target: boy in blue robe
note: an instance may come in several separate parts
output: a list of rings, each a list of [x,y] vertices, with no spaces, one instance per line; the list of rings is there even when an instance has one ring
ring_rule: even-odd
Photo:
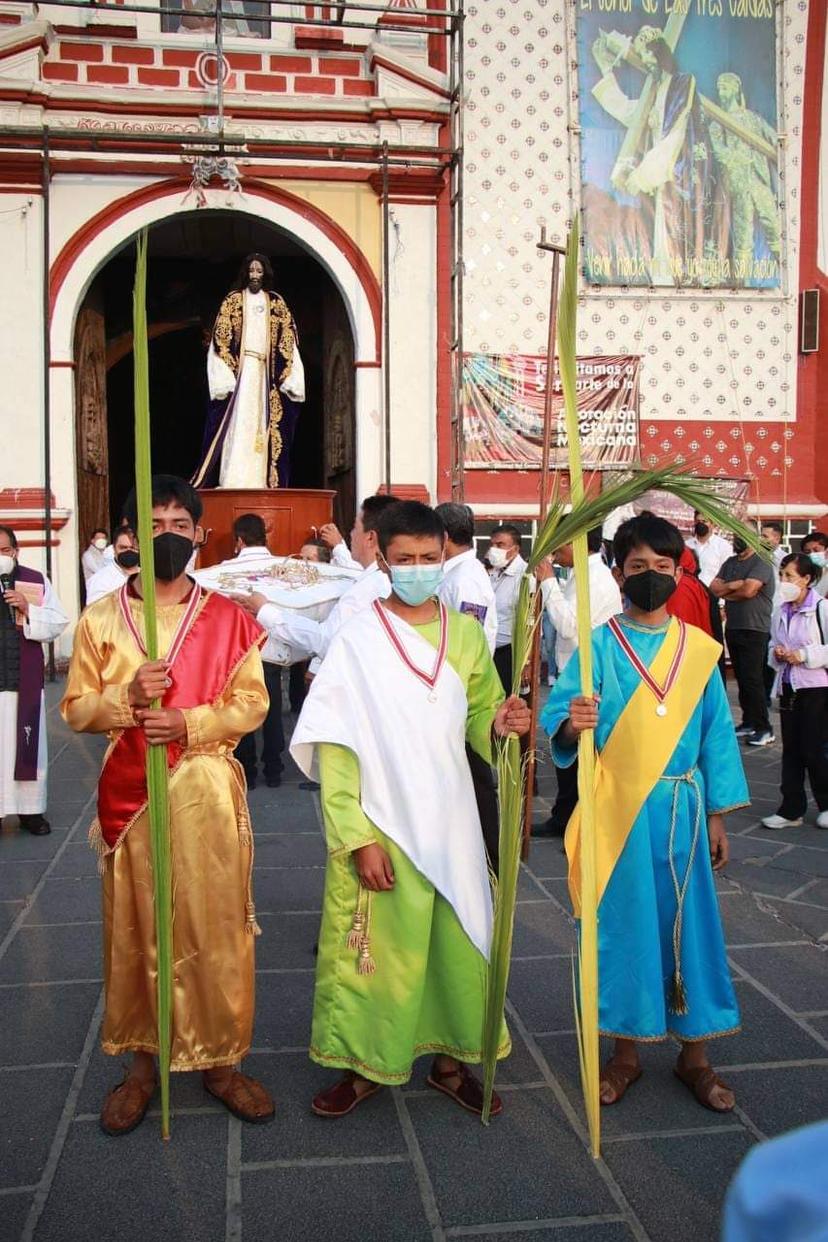
[[[598,872],[599,1022],[602,1033],[615,1038],[615,1050],[601,1074],[601,1103],[615,1104],[642,1074],[636,1041],[657,1041],[671,1036],[682,1042],[675,1072],[701,1103],[716,1111],[731,1111],[736,1097],[708,1064],[706,1040],[739,1030],[739,1012],[728,968],[713,874],[729,860],[723,813],[748,804],[749,797],[729,706],[717,664],[722,649],[706,634],[669,616],[665,607],[681,573],[678,563],[685,544],[677,527],[648,513],[622,524],[614,540],[615,573],[625,599],[625,613],[593,631],[594,699],[581,696],[579,658],[572,659],[552,692],[540,720],[552,740],[553,762],[562,767],[575,761],[579,733],[595,729]],[[570,890],[577,915],[580,897],[579,818],[577,809],[566,832]]]

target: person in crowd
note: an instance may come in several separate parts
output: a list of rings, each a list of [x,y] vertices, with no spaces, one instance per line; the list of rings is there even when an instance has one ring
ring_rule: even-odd
[[[550,564],[541,562],[536,571],[545,611],[555,628],[557,636],[555,657],[560,677],[578,647],[577,592],[575,576],[572,572],[562,589]],[[587,535],[590,607],[592,627],[597,628],[622,611],[623,605],[618,583],[602,556],[603,537],[601,527],[595,527]],[[556,800],[546,824],[534,829],[533,836],[563,835],[578,800],[578,766],[576,762],[556,768],[557,788]],[[559,565],[572,571],[574,564],[573,548],[570,543],[556,550],[555,559]]]
[[[450,608],[474,616],[483,626],[490,651],[494,652],[498,629],[495,597],[491,582],[482,563],[477,557],[474,546],[474,515],[468,505],[447,502],[437,506],[436,510],[446,529],[444,577],[440,587],[439,596]]]
[[[126,526],[121,526],[112,535],[113,560],[106,560],[103,565],[86,583],[86,606],[91,605],[103,596],[122,587],[125,581],[137,573],[139,566],[139,555],[137,549],[137,542],[134,532]]]
[[[814,589],[823,597],[828,596],[828,535],[815,530],[808,533],[802,542],[801,551],[809,555],[821,572],[821,576],[814,585]]]
[[[84,581],[88,583],[91,577],[101,569],[105,563],[104,555],[109,543],[108,532],[102,528],[96,528],[91,534],[89,543],[82,555],[81,562],[84,577]]]
[[[745,1158],[731,1184],[725,1200],[721,1242],[824,1242],[828,1232],[828,1181],[823,1175],[828,1139],[828,1119],[796,1130],[753,1146]]]
[[[314,1097],[313,1112],[329,1118],[345,1116],[382,1087],[407,1082],[417,1056],[434,1054],[427,1082],[471,1113],[481,1112],[484,1091],[467,1064],[480,1061],[487,959],[491,942],[492,898],[480,826],[463,738],[490,764],[492,735],[528,732],[529,709],[516,697],[505,700],[482,627],[471,617],[448,609],[437,597],[442,577],[444,527],[436,512],[414,500],[387,507],[378,524],[379,559],[391,591],[344,625],[333,640],[306,701],[291,743],[291,754],[305,773],[320,772],[328,858],[309,1056],[318,1064],[345,1070],[344,1078]],[[510,1041],[504,1027],[499,1055],[508,1055]],[[502,1111],[495,1096],[492,1113]]]
[[[309,683],[306,679],[309,667],[309,660],[301,660],[291,665],[289,671],[288,695],[291,710],[296,716],[300,712],[306,696]],[[332,564],[332,551],[328,544],[320,538],[306,541],[300,550],[300,557],[312,563]]]
[[[714,531],[707,518],[698,511],[694,511],[694,535],[687,540],[687,546],[695,551],[699,559],[699,578],[704,585],[709,587],[725,561],[731,556],[732,550],[730,543]]]
[[[818,810],[817,827],[828,829],[828,621],[828,603],[813,587],[821,572],[808,555],[801,553],[784,556],[780,571],[780,603],[772,617],[768,659],[775,673],[773,691],[779,698],[782,748],[781,802],[778,811],[762,820],[763,826],[772,830],[801,826],[807,807],[805,784],[806,773]]]
[[[670,618],[665,605],[676,590],[684,541],[675,525],[652,515],[642,515],[621,525],[614,540],[615,573],[625,600],[625,612],[593,633],[594,697],[582,695],[579,659],[572,659],[554,687],[541,716],[559,766],[574,762],[580,733],[593,729],[598,752],[596,774],[599,990],[600,1030],[615,1040],[614,1053],[601,1072],[601,1103],[615,1105],[642,1074],[637,1043],[676,1037],[682,1044],[674,1072],[701,1104],[720,1113],[734,1109],[734,1094],[709,1065],[706,1040],[739,1030],[739,1011],[728,967],[713,875],[729,860],[723,813],[748,803],[748,791],[725,690],[716,666],[721,649],[701,629]],[[577,915],[580,908],[580,822],[577,809],[566,833],[570,891]]]
[[[87,609],[79,620],[61,713],[77,732],[109,733],[110,747],[99,779],[97,816],[90,833],[102,865],[105,1004],[102,1037],[103,1052],[119,1057],[133,1053],[125,1079],[105,1096],[100,1125],[108,1135],[124,1135],[142,1122],[155,1089],[157,978],[151,848],[147,809],[146,746],[167,745],[170,766],[169,805],[174,900],[172,953],[175,964],[172,1022],[171,1069],[203,1072],[204,1089],[243,1121],[263,1122],[273,1117],[273,1101],[264,1087],[235,1068],[251,1044],[254,1010],[254,943],[258,929],[251,891],[253,845],[242,770],[232,751],[242,736],[256,729],[267,715],[267,696],[259,649],[266,635],[235,603],[196,585],[186,571],[200,528],[202,504],[197,492],[181,478],[159,474],[152,479],[152,521],[160,659],[146,659],[142,575]],[[134,492],[125,505],[131,526],[138,522]]]
[[[760,531],[761,537],[766,546],[771,550],[774,570],[778,573],[782,560],[787,553],[782,544],[784,533],[782,524],[776,521],[761,522]]]
[[[775,577],[771,564],[747,545],[740,537],[733,540],[733,555],[725,561],[710,585],[711,593],[725,603],[727,645],[737,685],[742,719],[736,733],[753,747],[763,747],[775,741],[770,721],[767,693],[764,679],[775,586]]]
[[[244,768],[248,789],[256,788],[261,763],[267,788],[275,788],[281,786],[285,740],[282,713],[282,664],[277,661],[281,653],[269,642],[262,650],[263,672],[269,700],[268,710],[261,727],[262,738],[260,755],[258,751],[257,732],[250,732],[241,738],[235,750],[236,757]],[[268,547],[265,523],[260,514],[246,513],[238,517],[233,524],[235,564],[238,568],[255,565],[273,557]]]
[[[326,523],[319,530],[319,540],[329,549],[331,562],[341,568],[360,569],[363,567],[349,549],[342,534],[334,523]]]
[[[676,590],[667,602],[667,610],[670,615],[700,628],[723,647],[724,639],[721,607],[718,600],[700,580],[698,554],[686,544],[679,562],[682,571]],[[723,651],[718,665],[726,684],[726,665]]]
[[[20,564],[18,539],[12,528],[2,525],[0,529],[0,686],[0,821],[7,816],[18,816],[20,828],[34,835],[46,835],[52,830],[46,817],[48,756],[44,688],[44,657],[42,644],[56,641],[68,625],[68,619],[49,580],[41,573]]]
[[[300,549],[300,557],[303,559],[313,563],[324,563],[328,564],[332,563],[332,552],[329,546],[321,539],[313,539],[305,542]],[[355,561],[353,565],[361,568]]]
[[[504,523],[495,528],[491,536],[491,543],[486,557],[492,570],[490,576],[495,599],[497,626],[494,659],[505,693],[511,693],[513,671],[512,666],[512,640],[514,615],[521,579],[527,569],[527,564],[521,555],[521,535],[519,529],[512,524]]]

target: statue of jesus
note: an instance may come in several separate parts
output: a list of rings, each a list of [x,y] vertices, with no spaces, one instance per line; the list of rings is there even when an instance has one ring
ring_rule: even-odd
[[[210,402],[202,450],[202,459],[192,481],[196,487],[257,489],[289,487],[291,447],[301,403],[305,398],[305,379],[294,320],[284,299],[273,290],[273,269],[266,255],[254,253],[245,257],[234,289],[223,300],[215,323],[206,361]]]

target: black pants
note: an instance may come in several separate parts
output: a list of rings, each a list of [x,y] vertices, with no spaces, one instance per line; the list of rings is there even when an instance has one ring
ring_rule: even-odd
[[[566,768],[555,767],[557,782],[557,795],[550,818],[550,826],[557,832],[563,834],[578,802],[578,764],[577,757],[573,764]]]
[[[742,714],[742,723],[759,732],[771,731],[764,680],[769,638],[768,634],[763,632],[728,628],[726,636],[734,674],[737,682],[739,702]]]
[[[309,665],[308,660],[291,665],[289,673],[289,698],[291,710],[296,714],[300,713],[308,688],[304,678]]]
[[[505,692],[508,697],[512,692],[512,677],[513,673],[512,664],[512,647],[510,643],[496,648],[493,657],[496,669],[499,675]]]
[[[283,769],[282,754],[285,748],[285,742],[282,715],[282,667],[266,660],[263,665],[266,688],[270,697],[270,705],[262,729],[263,740],[261,758],[266,778],[278,776]],[[256,777],[258,762],[257,755],[256,732],[245,735],[239,742],[235,750],[235,756],[242,764],[248,777]]]
[[[497,875],[499,866],[499,804],[494,770],[467,742],[466,751],[485,845],[492,871]]]
[[[805,778],[807,773],[814,799],[820,811],[828,810],[828,760],[825,755],[828,741],[828,688],[813,688],[793,691],[788,687],[783,690],[780,702],[780,717],[783,747],[781,788],[782,800],[778,813],[788,820],[802,817],[807,809]]]

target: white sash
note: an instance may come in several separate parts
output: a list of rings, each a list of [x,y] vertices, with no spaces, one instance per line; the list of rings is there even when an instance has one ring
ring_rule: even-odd
[[[481,827],[464,743],[468,706],[465,690],[455,670],[445,661],[432,693],[405,665],[370,608],[354,617],[335,637],[308,694],[294,732],[289,752],[307,777],[317,779],[316,744],[326,742],[345,746],[356,754],[360,769],[360,802],[365,815],[404,852],[417,869],[452,906],[465,933],[488,961],[492,929],[492,900]],[[411,660],[428,675],[434,669],[435,649],[415,629],[391,613],[386,613]]]

